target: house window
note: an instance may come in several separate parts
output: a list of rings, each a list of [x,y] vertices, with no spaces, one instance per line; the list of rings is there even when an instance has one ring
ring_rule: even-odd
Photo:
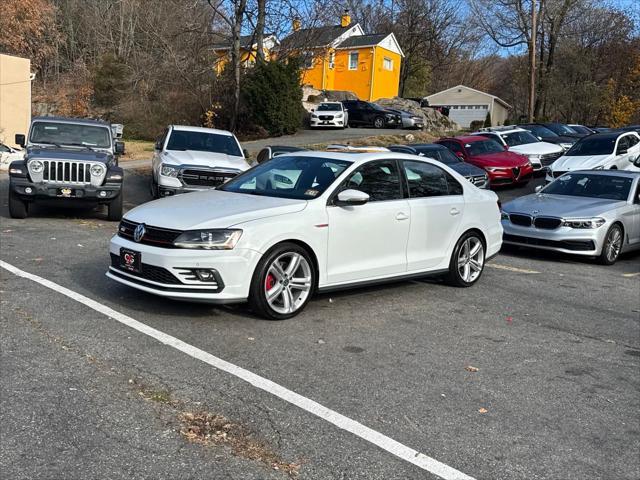
[[[349,55],[349,70],[357,70],[359,57],[359,53],[357,52],[350,52]]]
[[[393,61],[391,58],[385,57],[384,56],[383,62],[383,66],[384,70],[392,71],[393,69]]]
[[[308,69],[312,69],[314,65],[313,52],[309,51],[306,51],[302,53],[302,58],[303,68]]]
[[[329,57],[329,68],[332,69],[335,67],[335,52],[330,52]]]

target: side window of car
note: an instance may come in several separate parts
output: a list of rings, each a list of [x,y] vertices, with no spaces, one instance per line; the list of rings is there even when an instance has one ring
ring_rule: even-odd
[[[403,163],[409,189],[409,194],[410,198],[415,198],[439,196],[452,195],[460,195],[463,193],[462,186],[447,172],[440,168],[429,163],[409,161],[404,161]]]
[[[260,151],[257,157],[257,162],[260,163],[261,163],[268,159],[269,151],[268,147]]]
[[[630,135],[626,138],[628,138],[628,148],[630,148],[634,146],[639,142],[640,142],[640,139],[634,135]]]
[[[617,148],[616,153],[619,153],[629,148],[629,136],[624,136],[618,140],[618,144]]]
[[[394,200],[403,198],[402,189],[398,167],[394,160],[382,160],[367,163],[352,173],[341,186],[340,190],[351,189],[356,189],[368,194],[371,202],[380,201]]]
[[[463,152],[463,150],[461,146],[456,142],[448,142],[447,147],[453,151],[454,152]]]

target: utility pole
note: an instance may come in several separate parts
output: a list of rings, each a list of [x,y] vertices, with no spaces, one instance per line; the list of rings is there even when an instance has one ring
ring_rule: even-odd
[[[537,29],[536,6],[536,0],[531,0],[531,29],[529,49],[530,74],[529,87],[528,122],[534,122],[534,113],[536,81],[536,42]]]

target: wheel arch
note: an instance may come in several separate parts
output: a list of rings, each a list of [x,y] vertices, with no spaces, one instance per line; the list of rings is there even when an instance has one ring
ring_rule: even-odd
[[[262,256],[268,255],[272,250],[285,243],[291,243],[297,245],[302,248],[308,253],[312,260],[314,265],[315,275],[315,283],[317,288],[319,280],[320,274],[320,270],[319,261],[316,253],[311,245],[304,241],[300,239],[294,238],[289,238],[287,239],[280,239],[269,247]]]

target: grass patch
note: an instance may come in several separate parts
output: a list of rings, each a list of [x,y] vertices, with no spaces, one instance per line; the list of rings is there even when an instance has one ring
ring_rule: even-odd
[[[125,155],[121,156],[120,161],[123,162],[135,160],[151,160],[154,149],[154,142],[142,140],[127,140],[125,143]]]

